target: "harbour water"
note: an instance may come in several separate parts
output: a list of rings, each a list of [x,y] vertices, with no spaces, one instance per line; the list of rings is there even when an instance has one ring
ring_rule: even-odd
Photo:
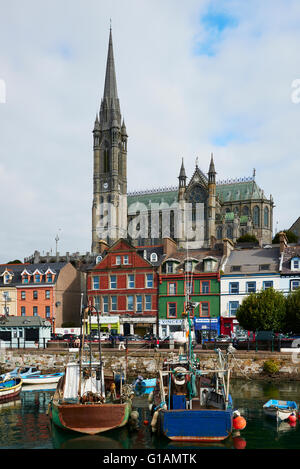
[[[129,450],[140,449],[191,449],[195,450],[204,448],[235,449],[298,449],[300,445],[300,419],[293,428],[288,422],[282,422],[279,426],[263,414],[262,405],[271,398],[287,400],[293,400],[300,404],[300,382],[270,382],[250,380],[232,380],[231,392],[234,402],[234,407],[240,411],[247,421],[246,428],[238,434],[234,435],[221,444],[212,444],[194,445],[187,443],[175,444],[165,439],[159,439],[151,434],[150,420],[147,398],[135,398],[134,407],[139,413],[139,424],[137,429],[124,428],[109,432],[104,435],[90,437],[64,432],[51,425],[47,413],[48,404],[55,390],[26,390],[25,385],[17,401],[0,405],[0,449],[87,449],[110,450],[125,449]]]

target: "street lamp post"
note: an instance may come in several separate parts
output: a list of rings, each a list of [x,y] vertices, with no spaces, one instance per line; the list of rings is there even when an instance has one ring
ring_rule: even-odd
[[[102,355],[101,336],[99,312],[94,306],[90,305],[83,310],[87,313],[89,317],[89,321],[90,329],[89,327],[90,337],[91,335],[91,318],[93,310],[96,313],[97,317],[97,321],[99,340],[99,352],[100,372],[100,377],[101,395],[102,393]],[[91,365],[91,351],[92,345],[90,339],[90,367]]]

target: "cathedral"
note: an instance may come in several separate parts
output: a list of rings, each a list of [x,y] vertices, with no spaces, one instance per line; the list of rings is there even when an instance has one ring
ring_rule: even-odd
[[[265,197],[264,191],[256,183],[254,169],[252,177],[217,181],[213,154],[207,165],[208,173],[201,171],[197,158],[194,172],[188,181],[183,160],[179,163],[178,182],[174,186],[134,192],[127,192],[127,143],[128,137],[124,119],[122,118],[118,96],[112,36],[110,31],[104,90],[99,112],[96,116],[93,133],[94,168],[93,174],[92,239],[92,253],[99,253],[103,242],[110,245],[122,238],[128,239],[135,246],[148,246],[160,244],[164,238],[174,239],[179,247],[200,248],[211,248],[226,237],[235,243],[239,237],[248,234],[255,235],[261,246],[272,243],[274,199]]]

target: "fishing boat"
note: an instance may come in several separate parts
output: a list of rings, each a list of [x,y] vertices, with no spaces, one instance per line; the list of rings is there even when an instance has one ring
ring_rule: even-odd
[[[19,377],[23,379],[28,377],[31,376],[35,376],[40,374],[40,370],[36,367],[29,366],[31,367],[17,367],[11,371],[0,375],[0,379],[4,380],[6,377],[10,377],[14,378],[15,377]]]
[[[293,401],[287,401],[281,400],[271,399],[264,404],[263,408],[265,415],[274,418],[278,421],[283,421],[288,419],[292,415],[297,415],[298,411],[298,405]]]
[[[156,378],[153,378],[145,379],[141,376],[138,376],[134,384],[134,390],[136,394],[140,396],[140,395],[149,394],[154,391],[156,384]]]
[[[217,366],[211,370],[201,369],[200,362],[194,355],[192,344],[190,311],[196,305],[187,300],[187,315],[183,322],[183,330],[186,336],[185,347],[185,353],[165,361],[158,374],[158,382],[153,394],[153,399],[150,405],[152,416],[151,426],[153,432],[164,436],[173,441],[206,442],[216,442],[225,440],[232,433],[234,413],[232,400],[229,391],[231,370],[228,364],[228,354],[224,355],[221,350],[217,349]]]
[[[13,378],[8,378],[3,381],[0,382],[0,403],[7,402],[11,400],[13,400],[20,394],[22,387],[22,379],[17,377]]]
[[[42,374],[33,375],[26,377],[23,378],[23,384],[26,385],[37,385],[54,383],[58,383],[59,379],[64,375],[64,372],[56,372],[58,373]]]
[[[89,435],[94,435],[125,426],[127,423],[131,414],[133,393],[132,386],[125,383],[120,378],[118,391],[115,383],[105,382],[105,375],[101,355],[101,341],[99,341],[99,362],[92,360],[91,345],[89,361],[83,355],[85,349],[84,342],[85,333],[83,331],[78,362],[68,363],[65,368],[65,374],[59,381],[53,397],[49,404],[48,412],[51,420],[58,427],[62,429]],[[89,308],[85,307],[82,322],[86,322],[91,313]],[[98,316],[98,332],[100,337],[100,325]]]

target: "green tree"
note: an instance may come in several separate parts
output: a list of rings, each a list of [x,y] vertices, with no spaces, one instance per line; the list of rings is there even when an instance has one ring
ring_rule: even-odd
[[[283,230],[287,238],[288,243],[296,243],[298,242],[298,238],[296,234],[293,232],[289,230]],[[279,244],[279,233],[277,233],[274,237],[272,241],[272,244]]]
[[[272,288],[267,289],[256,293],[252,293],[244,299],[237,311],[236,317],[240,325],[246,330],[254,331],[259,330],[280,332],[285,328],[286,308],[286,302],[283,293],[277,291]]]
[[[255,235],[248,233],[246,234],[241,236],[237,239],[237,243],[253,243],[258,244],[259,242]]]
[[[286,313],[285,332],[289,332],[300,333],[300,287],[294,291],[292,291],[287,295],[286,300]]]

